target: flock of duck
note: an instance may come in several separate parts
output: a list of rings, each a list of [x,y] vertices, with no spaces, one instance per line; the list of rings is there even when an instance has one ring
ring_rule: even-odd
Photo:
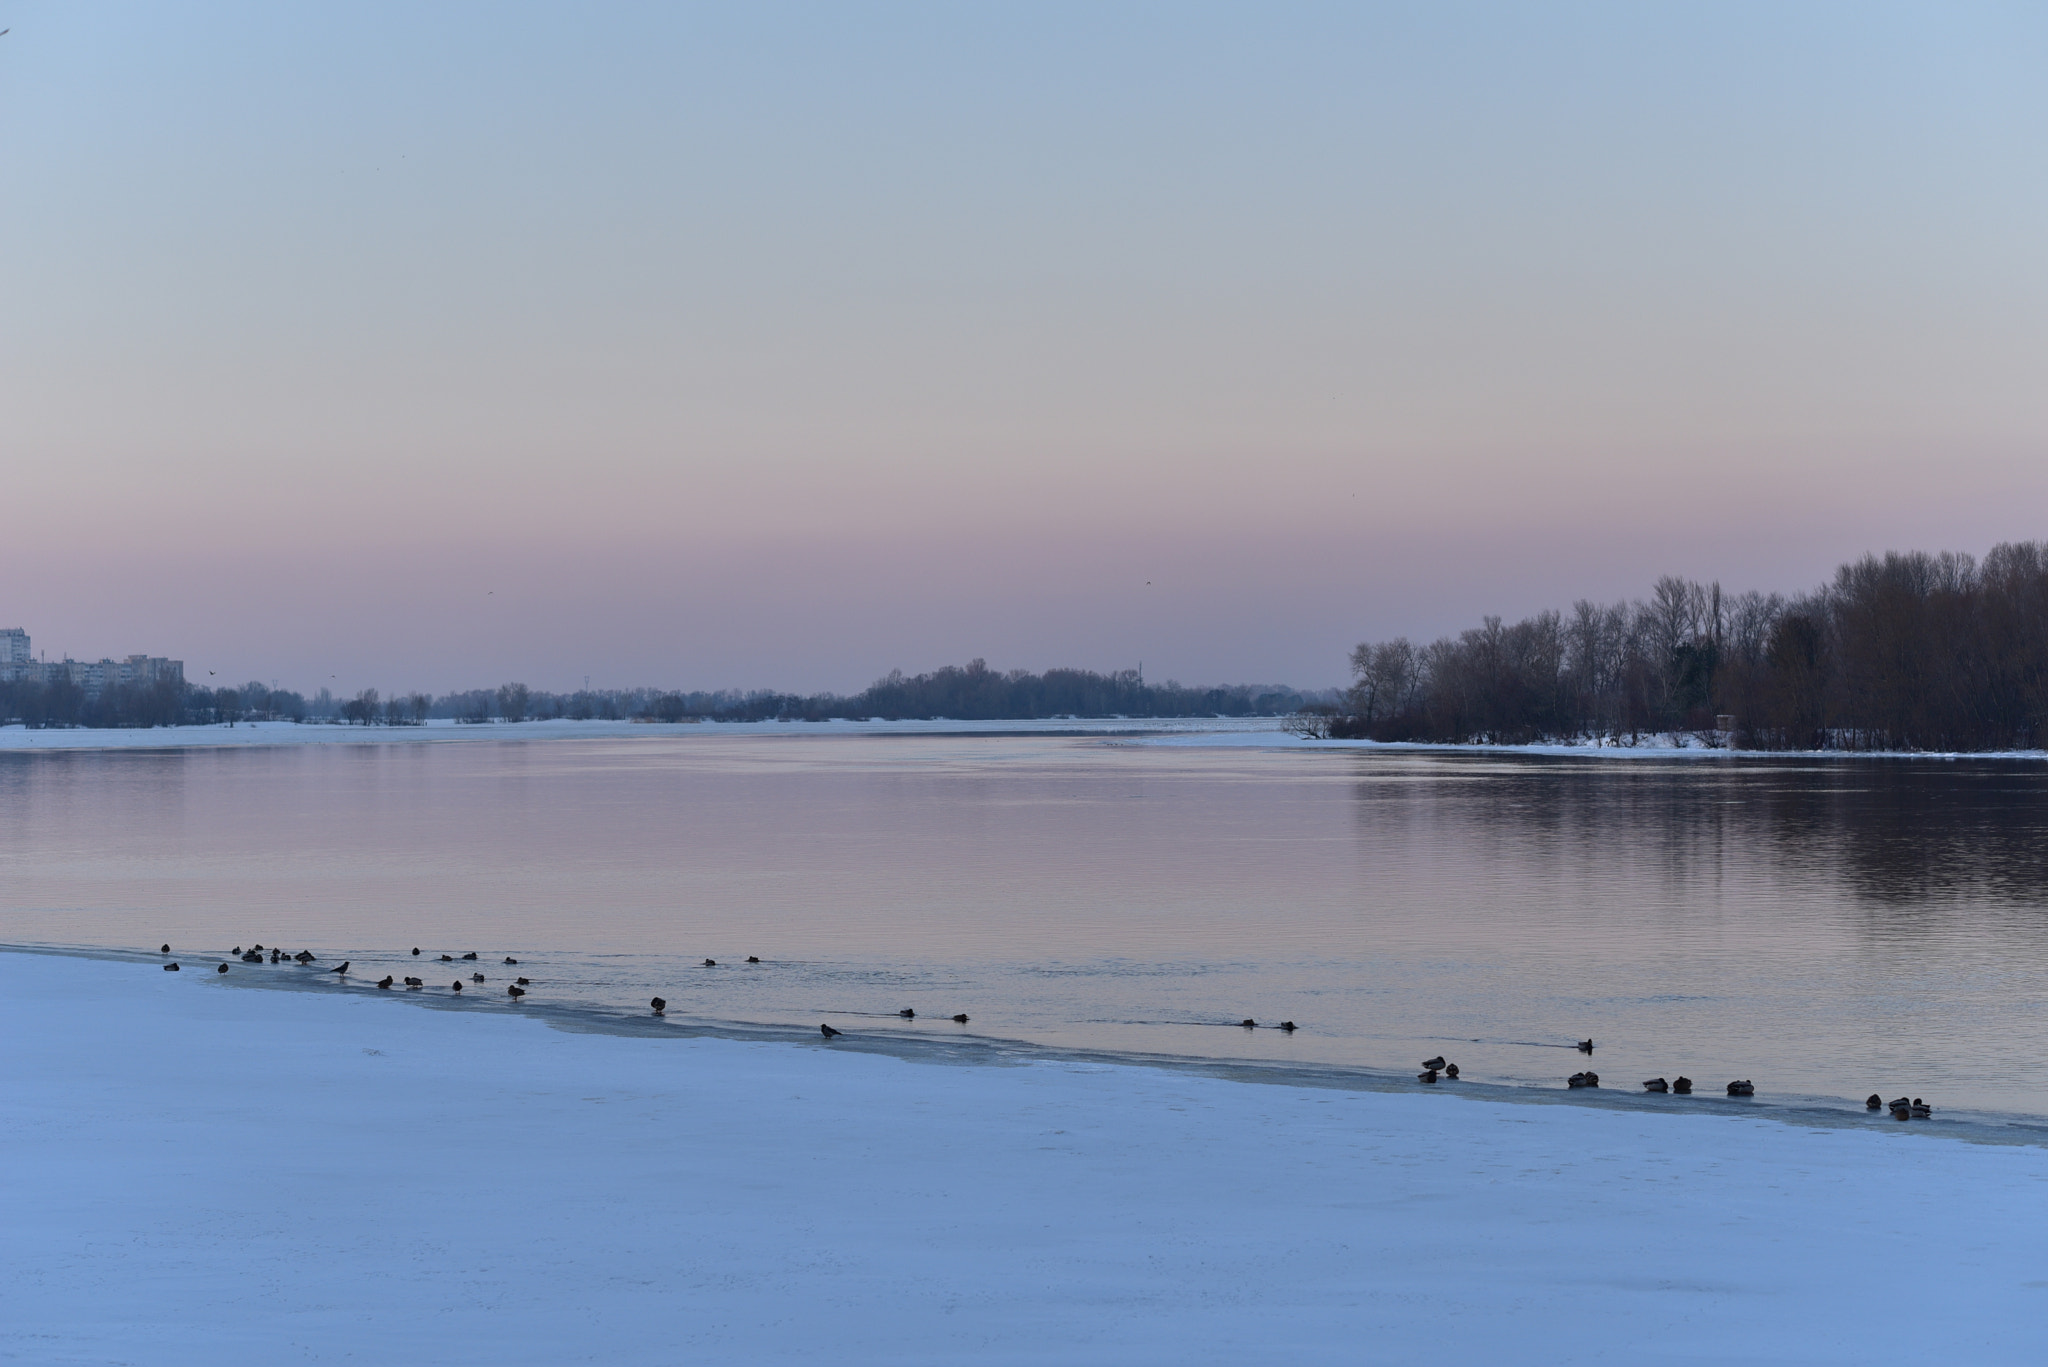
[[[230,955],[245,963],[274,965],[289,962],[310,967],[318,958],[306,949],[289,955],[280,948],[256,944],[246,950],[236,945]],[[1898,1120],[1931,1118],[1933,1108],[1920,1098],[1899,1097],[1887,1103],[1875,1092],[1866,1099],[1867,1111],[1888,1110]],[[1424,1061],[1417,1081],[1426,1084],[1460,1080],[1459,1066],[1440,1055]],[[1692,1095],[1695,1083],[1683,1075],[1669,1081],[1660,1076],[1643,1082],[1644,1091],[1655,1094]],[[375,986],[388,990],[398,983],[411,992],[426,987],[421,977],[385,975]],[[1599,1073],[1585,1069],[1567,1078],[1568,1089],[1600,1088]],[[1752,1080],[1730,1080],[1725,1091],[1729,1097],[1747,1098],[1756,1095]],[[526,995],[531,980],[520,975],[506,987],[506,994],[515,1004]],[[440,962],[478,961],[480,955],[472,950],[460,956],[440,953]],[[664,1017],[668,1002],[657,995],[649,1001],[653,1016]],[[845,1033],[828,1023],[820,1023],[821,1037],[829,1041]],[[344,978],[349,974],[350,960],[324,971]],[[1272,1027],[1290,1035],[1299,1028],[1291,1019]],[[1591,1055],[1595,1046],[1591,1038],[1576,1044],[1577,1051]],[[483,986],[487,980],[480,970],[469,976],[470,986]],[[905,1020],[916,1020],[916,1010],[904,1007],[895,1014]],[[462,993],[466,985],[459,976],[449,984],[453,992]],[[165,972],[181,972],[181,965],[173,960],[162,965]],[[1239,1025],[1248,1030],[1259,1028],[1255,1018],[1244,1018]],[[970,1016],[962,1012],[949,1017],[955,1023],[968,1024]],[[517,966],[520,961],[509,955],[501,960],[504,966]],[[230,972],[227,961],[217,964],[217,975]],[[703,967],[718,967],[717,959],[703,958]],[[168,957],[172,947],[166,942],[159,951]],[[762,963],[756,955],[745,958],[748,964]],[[420,958],[422,950],[414,946],[410,955]]]

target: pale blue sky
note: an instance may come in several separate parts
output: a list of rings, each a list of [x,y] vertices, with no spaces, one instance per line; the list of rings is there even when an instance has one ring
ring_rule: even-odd
[[[1796,589],[1862,550],[2048,536],[2048,12],[2032,6],[941,6],[133,5],[0,0],[0,290],[0,620],[70,653],[172,652],[229,676],[432,689],[499,680],[853,688],[895,665],[1145,666],[1155,676],[1336,683],[1352,641],[1641,590],[1663,571]]]

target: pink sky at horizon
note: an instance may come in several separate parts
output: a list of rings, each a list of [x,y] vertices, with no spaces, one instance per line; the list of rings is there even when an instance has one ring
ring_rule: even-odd
[[[1593,5],[1551,11],[1181,7],[611,9],[573,22],[527,6],[365,7],[343,18],[221,3],[184,11],[7,4],[0,62],[0,497],[0,619],[56,655],[173,654],[199,677],[439,691],[502,682],[854,690],[896,666],[1133,667],[1190,682],[1341,683],[1351,643],[1644,592],[1662,572],[1798,592],[1860,553],[2048,537],[2048,264],[2048,22],[2021,8],[1732,7],[1706,15]]]

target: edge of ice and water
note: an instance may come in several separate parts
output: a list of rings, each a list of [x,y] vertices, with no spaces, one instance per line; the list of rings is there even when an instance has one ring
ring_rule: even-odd
[[[1005,1067],[1052,1063],[1138,1068],[1245,1084],[1360,1092],[1423,1094],[1512,1105],[1571,1106],[1606,1112],[1760,1119],[1797,1127],[1949,1138],[1972,1143],[2048,1148],[2048,1116],[1945,1108],[1933,1118],[1902,1122],[1843,1098],[1787,1093],[1735,1099],[1710,1090],[1686,1096],[1631,1091],[1617,1087],[1564,1089],[1471,1080],[1420,1084],[1414,1072],[1364,1066],[1249,1061],[1180,1054],[1051,1046],[990,1035],[938,1039],[846,1026],[839,1037],[827,1042],[810,1027],[689,1015],[680,1011],[658,1018],[590,1005],[386,992],[370,982],[335,981],[328,974],[222,975],[202,969],[194,988],[389,999],[394,1006],[460,1013],[516,1015],[567,1033],[640,1039],[710,1039],[882,1056],[906,1062],[965,1067]],[[157,965],[166,957],[156,952],[70,945],[0,942],[0,953]],[[190,959],[225,960],[225,954],[186,955]]]
[[[1755,751],[1708,745],[1684,735],[1658,734],[1633,744],[1598,739],[1567,743],[1490,744],[1313,739],[1286,732],[1283,718],[1068,718],[975,721],[951,719],[710,722],[676,723],[561,719],[479,724],[437,719],[415,727],[362,727],[329,723],[257,722],[141,728],[30,729],[18,724],[0,726],[0,753],[241,748],[330,745],[535,742],[566,739],[725,737],[863,737],[1040,738],[1165,747],[1266,749],[1305,752],[1514,756],[1619,760],[1755,761],[2048,761],[2048,750],[1957,751]]]

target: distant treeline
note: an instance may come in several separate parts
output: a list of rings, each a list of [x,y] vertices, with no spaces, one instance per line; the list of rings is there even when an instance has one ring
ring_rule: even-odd
[[[1321,727],[1333,736],[1396,740],[1509,743],[1691,731],[1757,749],[1976,750],[2041,747],[2048,738],[2048,543],[1997,545],[1980,563],[1963,554],[1890,553],[1841,566],[1831,583],[1796,597],[1751,592],[1727,598],[1718,587],[1669,576],[1658,581],[1648,602],[1576,603],[1567,615],[1552,610],[1508,626],[1490,616],[1477,628],[1421,646],[1404,639],[1358,645],[1351,661],[1356,682]]]
[[[1078,717],[1279,716],[1334,703],[1336,692],[1306,692],[1282,686],[1187,687],[1175,682],[1147,684],[1136,670],[1102,674],[1076,669],[994,672],[980,659],[912,677],[897,671],[854,696],[728,690],[685,692],[650,689],[604,689],[553,694],[518,683],[433,696],[417,692],[387,695],[369,688],[343,700],[323,689],[311,697],[258,683],[219,688],[166,684],[86,696],[73,684],[0,683],[0,719],[34,726],[145,726],[282,720],[408,727],[435,718],[482,724],[562,718],[661,721],[817,721],[846,718],[996,720]]]

